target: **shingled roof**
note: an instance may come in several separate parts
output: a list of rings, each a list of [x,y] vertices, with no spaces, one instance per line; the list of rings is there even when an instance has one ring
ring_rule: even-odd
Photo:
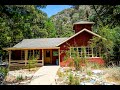
[[[20,42],[14,46],[12,47],[15,48],[47,48],[50,47],[48,48],[53,47],[57,47],[55,46],[66,40],[68,38],[38,38],[36,39],[24,39]]]

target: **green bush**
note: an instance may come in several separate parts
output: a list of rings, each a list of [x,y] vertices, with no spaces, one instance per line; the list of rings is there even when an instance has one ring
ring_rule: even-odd
[[[8,68],[0,67],[0,72],[4,74],[4,76],[7,76],[7,74],[9,70]]]
[[[74,77],[72,73],[70,73],[68,77],[68,85],[79,85],[80,83],[80,78],[75,76]]]
[[[19,81],[24,80],[22,75],[18,75],[20,76],[17,76],[16,80]]]
[[[74,78],[72,73],[70,73],[68,77],[69,82],[68,83],[69,85],[73,85],[74,83]]]
[[[28,60],[27,68],[28,68],[30,72],[31,68],[35,68],[37,64],[37,58],[36,58],[32,56],[30,59],[31,60]]]
[[[74,77],[74,85],[80,85],[80,78],[78,77]]]
[[[92,75],[92,71],[91,70],[87,70],[86,74],[87,72],[87,75],[91,76]]]
[[[58,69],[57,75],[60,77],[63,77],[64,75],[62,71],[61,73]]]

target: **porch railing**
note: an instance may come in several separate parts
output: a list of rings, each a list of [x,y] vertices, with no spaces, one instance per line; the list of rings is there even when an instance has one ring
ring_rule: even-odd
[[[26,60],[11,60],[10,62],[10,66],[23,66],[27,64],[28,64],[28,60],[24,61]],[[43,61],[44,60],[35,60],[33,61],[37,61],[37,66],[40,65],[42,65]]]

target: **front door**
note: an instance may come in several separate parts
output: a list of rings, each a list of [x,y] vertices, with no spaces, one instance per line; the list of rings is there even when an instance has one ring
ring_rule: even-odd
[[[45,57],[44,55],[45,59],[44,63],[47,64],[51,64],[52,63],[51,60],[52,55],[50,54],[52,54],[52,50],[47,49],[45,50],[44,51],[45,55],[44,53]]]

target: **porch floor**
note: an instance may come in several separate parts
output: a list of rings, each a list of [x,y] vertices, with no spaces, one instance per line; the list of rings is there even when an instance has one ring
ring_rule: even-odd
[[[53,65],[51,66],[44,66],[39,69],[34,75],[29,85],[55,85],[55,76],[60,66]]]

